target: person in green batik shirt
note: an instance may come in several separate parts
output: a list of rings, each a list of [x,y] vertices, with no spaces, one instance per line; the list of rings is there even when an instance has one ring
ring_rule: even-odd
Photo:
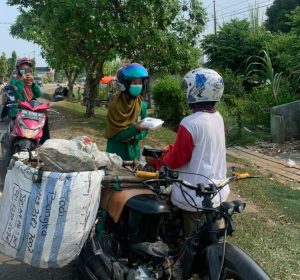
[[[148,72],[143,66],[137,63],[131,63],[133,64],[128,64],[119,69],[117,73],[117,80],[121,88],[121,93],[114,97],[113,98],[108,107],[107,126],[105,136],[107,139],[107,147],[106,151],[110,153],[116,153],[124,160],[132,160],[140,157],[140,152],[139,141],[145,138],[147,134],[147,129],[143,128],[141,124],[141,120],[147,117],[147,103],[143,101],[141,94],[144,87],[144,82],[148,77]]]
[[[42,96],[42,93],[37,83],[35,83],[32,74],[32,62],[29,58],[25,57],[17,60],[16,65],[16,72],[10,81],[10,85],[15,86],[16,90],[14,94],[14,102],[21,101],[30,101]],[[43,129],[43,134],[39,142],[41,145],[48,139],[50,139],[50,134],[49,129],[48,118],[46,115],[46,120]],[[8,111],[8,115],[10,119],[15,119],[19,111],[19,107],[13,107]]]
[[[15,102],[20,101],[30,100],[35,99],[42,96],[42,93],[38,85],[34,82],[32,74],[31,75],[32,69],[32,63],[30,59],[25,57],[26,58],[21,58],[17,60],[16,67],[16,77],[13,77],[10,81],[10,85],[12,85],[16,87],[16,91],[14,95],[15,97]],[[19,110],[20,109],[16,107],[9,110],[9,117],[11,118],[15,118]]]

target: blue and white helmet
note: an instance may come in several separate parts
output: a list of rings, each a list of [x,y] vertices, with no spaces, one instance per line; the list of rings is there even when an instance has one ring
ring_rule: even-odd
[[[191,104],[192,103],[204,102],[213,101],[218,101],[220,100],[224,90],[224,82],[222,77],[215,71],[211,69],[203,68],[198,68],[188,72],[184,77],[184,80],[182,86],[183,90],[185,90],[187,95],[187,102]]]

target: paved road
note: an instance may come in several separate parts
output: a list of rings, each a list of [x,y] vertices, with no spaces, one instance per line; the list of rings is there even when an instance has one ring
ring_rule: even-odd
[[[1,196],[1,191],[3,187],[4,181],[4,172],[2,164],[2,159],[1,146],[1,142],[0,145],[0,194]],[[3,136],[7,128],[8,122],[8,120],[6,119],[2,122],[0,122],[0,141]],[[2,112],[2,110],[3,106],[1,104],[0,106],[0,112]]]
[[[41,269],[35,268],[25,264],[19,262],[13,259],[0,254],[0,279],[3,280],[69,280],[76,279],[76,268],[70,265],[64,268],[52,269]],[[0,206],[1,204],[2,195],[1,188],[1,181],[4,181],[3,175],[3,168],[1,164],[1,160],[2,156],[0,151]],[[7,120],[4,122],[0,122],[0,140],[7,127],[8,122]],[[50,85],[45,85],[42,89],[43,91],[52,90],[56,89],[56,84],[52,84]],[[0,106],[0,113],[2,110],[2,106]]]

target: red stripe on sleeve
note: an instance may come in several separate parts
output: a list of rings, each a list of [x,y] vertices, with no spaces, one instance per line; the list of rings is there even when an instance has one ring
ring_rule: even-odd
[[[172,169],[176,169],[184,165],[190,161],[194,147],[194,142],[191,134],[190,133],[184,126],[180,125],[178,130],[175,144],[173,145],[168,146],[167,152],[163,154],[161,158],[157,160],[155,160],[155,167],[158,168],[165,165],[169,166]]]

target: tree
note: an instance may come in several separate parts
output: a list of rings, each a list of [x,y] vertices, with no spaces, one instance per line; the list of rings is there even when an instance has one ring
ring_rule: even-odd
[[[5,77],[7,73],[8,67],[8,65],[5,53],[3,52],[0,58],[0,76]]]
[[[17,55],[15,51],[13,51],[10,58],[9,57],[7,61],[8,63],[8,70],[7,75],[9,78],[12,72],[15,68],[16,63],[17,59]]]
[[[32,67],[33,75],[35,75],[35,73],[36,63],[35,58],[33,58],[31,59]]]
[[[12,35],[17,37],[21,37],[26,40],[31,41],[38,44],[42,47],[42,57],[47,61],[51,68],[56,69],[56,72],[64,71],[65,74],[68,80],[69,94],[71,97],[73,93],[73,86],[79,74],[83,68],[83,64],[76,54],[71,53],[69,49],[65,49],[61,46],[58,43],[44,27],[47,23],[43,20],[47,20],[39,17],[35,17],[35,13],[36,12],[32,11],[27,13],[21,14],[17,19],[16,23],[11,27],[11,31]]]
[[[104,65],[104,74],[107,75],[116,75],[118,69],[123,66],[126,62],[125,60],[121,60],[121,59],[117,57],[117,58],[110,61],[106,61]]]
[[[86,75],[86,88],[87,100],[86,117],[94,116],[94,103],[97,92],[98,81],[103,75],[103,68],[105,61],[110,61],[118,55],[122,58],[142,63],[148,68],[161,70],[168,69],[175,71],[184,71],[188,68],[191,61],[197,61],[194,56],[196,52],[195,48],[204,25],[205,15],[204,9],[197,0],[182,1],[176,0],[124,0],[79,0],[75,1],[67,0],[63,2],[58,0],[39,1],[29,0],[8,0],[8,5],[17,5],[20,9],[21,13],[20,17],[29,16],[26,26],[22,20],[23,28],[11,33],[25,39],[24,31],[28,28],[32,30],[37,27],[29,23],[36,19],[41,35],[39,40],[34,39],[36,43],[42,46],[47,52],[55,57],[59,48],[63,54],[70,56],[71,61],[74,57],[84,64]]]
[[[298,36],[300,36],[300,6],[291,12],[289,18],[291,21],[291,29],[292,33]]]
[[[300,5],[300,0],[275,0],[271,6],[267,9],[266,14],[268,18],[265,23],[267,29],[273,32],[277,32],[280,31],[286,33],[287,33],[291,30],[291,26],[289,20],[289,16],[290,12],[294,10],[296,7]]]
[[[204,52],[208,57],[208,66],[215,68],[230,69],[235,72],[243,73],[246,67],[245,61],[249,56],[256,55],[260,50],[264,48],[265,43],[270,40],[272,35],[267,32],[265,32],[263,28],[251,28],[250,23],[246,20],[239,20],[235,19],[223,25],[217,34],[211,34],[204,37],[201,44]]]

